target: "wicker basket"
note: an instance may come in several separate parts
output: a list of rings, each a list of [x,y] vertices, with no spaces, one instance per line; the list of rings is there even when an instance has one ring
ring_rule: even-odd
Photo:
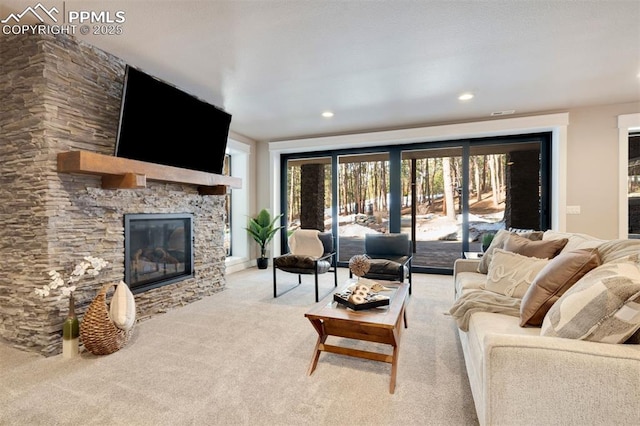
[[[133,327],[129,330],[125,331],[115,326],[110,317],[106,299],[107,291],[117,284],[111,283],[103,286],[88,308],[82,320],[80,328],[80,336],[86,350],[96,355],[103,355],[110,354],[117,351],[123,347],[132,335]]]

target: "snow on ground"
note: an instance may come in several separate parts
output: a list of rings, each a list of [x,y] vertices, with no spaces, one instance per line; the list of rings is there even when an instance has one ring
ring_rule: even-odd
[[[416,236],[418,241],[434,241],[438,240],[451,239],[453,235],[461,236],[461,217],[459,214],[455,221],[444,216],[434,215],[417,216]],[[481,216],[469,215],[470,240],[474,240],[482,234],[486,232],[497,232],[497,230],[504,228],[504,224],[501,220],[502,212],[497,218],[493,215]],[[343,237],[354,237],[363,238],[367,234],[379,232],[364,225],[353,222],[354,216],[341,216],[339,220],[339,235]],[[402,232],[410,232],[410,219],[403,217],[402,224]]]
[[[354,223],[349,224],[343,224],[339,226],[339,235],[343,237],[359,237],[364,238],[365,234],[377,234],[380,233],[368,227]]]

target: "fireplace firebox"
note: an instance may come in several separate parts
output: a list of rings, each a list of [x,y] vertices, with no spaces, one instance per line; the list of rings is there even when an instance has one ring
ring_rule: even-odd
[[[193,277],[194,273],[193,263],[193,214],[125,214],[124,219],[125,243],[125,280],[134,294]]]

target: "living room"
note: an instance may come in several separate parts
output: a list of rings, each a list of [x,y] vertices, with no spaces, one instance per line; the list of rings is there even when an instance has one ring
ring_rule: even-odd
[[[120,410],[141,394],[148,403],[131,423],[172,423],[299,424],[304,418],[323,424],[349,424],[348,408],[372,392],[389,413],[377,418],[359,408],[355,423],[472,424],[478,421],[455,328],[446,312],[453,302],[452,268],[444,274],[415,273],[395,394],[387,394],[388,367],[328,355],[311,377],[305,374],[315,339],[312,328],[301,314],[313,306],[312,285],[307,283],[276,299],[271,297],[271,274],[254,268],[259,249],[243,228],[264,206],[275,216],[285,211],[287,193],[282,173],[291,157],[400,150],[472,139],[542,133],[549,136],[548,227],[558,232],[583,233],[604,240],[629,238],[628,184],[629,135],[640,128],[639,7],[636,2],[570,3],[561,1],[509,3],[392,2],[228,2],[169,3],[154,8],[123,2],[107,6],[81,2],[40,3],[70,17],[70,11],[108,9],[112,22],[126,16],[120,35],[3,33],[0,37],[4,107],[2,111],[2,253],[6,263],[0,275],[1,303],[2,368],[16,393],[2,392],[3,412],[29,423],[78,423],[92,420],[79,414],[60,417],[51,408],[64,402],[65,394],[31,409],[47,385],[63,390],[72,400],[87,392],[78,371],[98,375],[99,398],[110,398]],[[148,180],[146,188],[112,190],[96,176],[61,171],[57,162],[59,153],[79,150],[114,156],[125,65],[131,64],[203,98],[233,115],[227,145],[234,182],[224,195],[203,195],[194,184]],[[104,282],[122,280],[130,267],[125,265],[123,216],[132,213],[185,213],[193,214],[195,278],[135,294],[138,322],[132,342],[115,355],[82,357],[69,363],[61,358],[61,323],[68,308],[63,301],[38,298],[33,291],[47,283],[50,268],[69,269],[86,255],[105,256],[112,266],[76,293],[78,313],[83,314]],[[156,373],[129,383],[137,373],[122,363],[133,361],[136,346],[153,360],[153,349],[174,360]],[[84,394],[82,415],[94,415],[93,422],[122,424],[125,417],[109,413],[100,401]],[[221,371],[202,375],[173,368],[190,352],[177,352],[181,341],[199,354],[210,350],[213,357],[184,358],[203,369]],[[187,374],[195,386],[177,386],[174,400],[170,391],[142,393],[140,383],[171,389],[171,374]],[[208,388],[226,404],[219,417],[195,403]],[[2,20],[37,5],[9,0],[0,6]],[[188,316],[225,328],[226,333],[198,335]],[[232,204],[229,224],[232,256],[222,250],[227,200]],[[204,307],[201,302],[217,298],[225,305],[242,305],[250,317],[232,309]],[[162,331],[170,318],[181,328],[175,332],[194,335],[190,343]],[[423,352],[437,374],[430,378],[428,368],[411,370]],[[280,232],[269,247],[271,256],[279,255],[286,240]],[[88,365],[107,368],[120,384],[107,387],[109,379]],[[233,340],[250,336],[260,348],[246,348]],[[239,364],[220,365],[236,357],[252,366],[246,374]],[[323,389],[343,393],[344,399],[322,397]],[[440,406],[431,418],[420,404]],[[438,388],[449,380],[454,384],[439,398]],[[347,279],[348,268],[339,267],[339,283]],[[252,379],[261,391],[248,398]],[[288,418],[287,396],[297,404]],[[463,92],[473,92],[473,100],[457,100]],[[284,392],[281,398],[269,395],[269,387]],[[326,279],[321,285],[326,294],[334,289]],[[47,377],[42,381],[30,375],[29,368]],[[323,377],[324,365],[337,369]],[[351,380],[358,396],[346,391]],[[307,406],[300,397],[313,392]],[[303,323],[287,328],[293,317]],[[272,318],[260,318],[261,306]],[[328,222],[337,235],[340,224]],[[227,384],[209,382],[218,376]],[[135,367],[144,372],[144,359]],[[330,109],[334,117],[319,116]],[[234,374],[241,378],[233,389]]]

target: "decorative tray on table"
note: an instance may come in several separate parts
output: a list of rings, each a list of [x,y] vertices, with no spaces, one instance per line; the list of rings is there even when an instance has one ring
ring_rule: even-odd
[[[356,311],[370,309],[389,305],[390,300],[390,296],[380,293],[389,292],[392,290],[374,281],[360,279],[359,281],[355,281],[339,292],[335,293],[333,297],[335,302]]]

